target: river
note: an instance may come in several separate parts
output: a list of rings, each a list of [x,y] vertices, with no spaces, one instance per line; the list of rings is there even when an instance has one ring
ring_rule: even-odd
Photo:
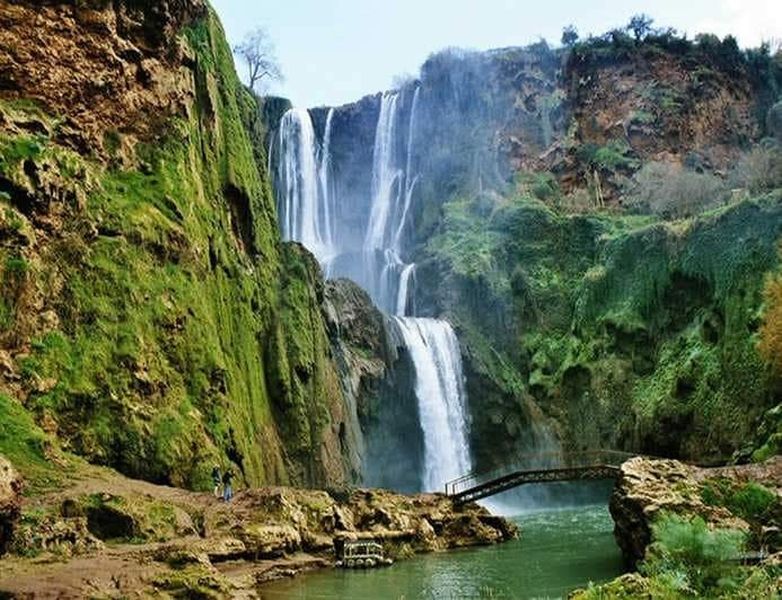
[[[613,523],[605,503],[548,511],[532,512],[512,518],[521,528],[520,539],[499,545],[417,556],[384,569],[365,571],[328,570],[274,583],[262,589],[262,597],[272,600],[309,600],[334,599],[355,600],[498,598],[518,599],[563,598],[574,589],[614,578],[622,573],[622,559],[612,535]]]

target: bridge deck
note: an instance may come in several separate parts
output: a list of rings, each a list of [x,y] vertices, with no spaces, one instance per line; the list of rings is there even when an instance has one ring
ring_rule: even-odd
[[[621,452],[600,450],[589,452],[565,454],[540,454],[523,457],[511,466],[485,473],[471,473],[447,483],[445,487],[446,494],[459,503],[476,501],[525,484],[567,481],[577,481],[611,479],[618,477],[620,464],[635,455]]]

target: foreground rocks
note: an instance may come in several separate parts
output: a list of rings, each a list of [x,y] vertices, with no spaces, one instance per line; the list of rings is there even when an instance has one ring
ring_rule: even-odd
[[[22,482],[21,478],[9,461],[0,455],[0,557],[5,553],[20,515]]]
[[[127,479],[112,475],[80,483],[68,491],[29,501],[23,511],[23,521],[12,541],[10,554],[0,564],[0,591],[24,597],[53,596],[69,598],[111,594],[219,598],[259,598],[258,587],[267,581],[314,569],[333,567],[337,551],[346,540],[371,539],[381,542],[387,555],[399,560],[418,553],[502,542],[517,536],[516,526],[474,504],[457,507],[445,496],[432,494],[405,496],[383,490],[360,490],[320,491],[277,487],[241,491],[229,505],[206,494],[198,494]]]
[[[657,516],[663,512],[700,516],[712,527],[727,528],[752,533],[753,525],[751,515],[737,514],[715,500],[707,502],[710,497],[706,490],[716,485],[721,488],[745,485],[751,482],[762,484],[779,496],[782,491],[782,457],[776,457],[761,465],[751,465],[711,469],[706,469],[690,466],[674,460],[653,460],[638,457],[625,462],[621,468],[621,473],[610,502],[610,510],[615,523],[615,537],[627,563],[632,567],[644,558],[646,549],[651,541],[651,525]]]

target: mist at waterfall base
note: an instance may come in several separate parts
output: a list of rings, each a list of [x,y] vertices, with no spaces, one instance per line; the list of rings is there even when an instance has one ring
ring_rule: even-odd
[[[496,63],[488,54],[448,53],[434,56],[423,66],[421,78],[396,90],[363,99],[355,104],[337,108],[290,109],[283,115],[270,152],[283,239],[300,241],[317,257],[327,278],[347,277],[360,285],[387,316],[387,331],[400,356],[400,373],[389,374],[394,386],[381,397],[378,420],[365,426],[364,484],[406,491],[443,491],[444,483],[472,471],[468,406],[460,346],[452,325],[440,317],[437,306],[422,300],[426,287],[437,283],[420,280],[415,259],[416,248],[425,241],[426,213],[456,194],[490,194],[507,186],[511,172],[495,142],[497,128],[512,111],[512,95],[496,88]],[[496,512],[514,515],[542,505],[572,505],[578,497],[590,501],[605,494],[582,487],[562,485],[524,487],[485,502]],[[553,437],[540,425],[529,430],[529,449],[546,452],[559,449]],[[532,147],[549,142],[551,123],[545,124],[530,134]]]

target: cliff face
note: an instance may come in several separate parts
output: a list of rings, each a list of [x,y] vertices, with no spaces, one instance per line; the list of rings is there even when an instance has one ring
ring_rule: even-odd
[[[781,223],[778,175],[759,186],[747,182],[741,170],[750,148],[765,148],[780,160],[778,141],[763,138],[772,134],[770,106],[776,101],[782,80],[782,55],[740,51],[732,40],[704,36],[693,43],[667,32],[652,33],[642,41],[616,32],[554,51],[544,44],[482,53],[447,51],[432,56],[423,66],[419,78],[384,96],[370,96],[347,106],[311,110],[317,137],[321,140],[331,111],[330,152],[341,239],[366,229],[372,193],[373,147],[382,101],[395,111],[390,143],[391,163],[403,173],[411,208],[401,232],[401,261],[416,264],[415,288],[409,300],[417,315],[445,317],[455,325],[462,344],[471,409],[472,450],[478,467],[492,467],[511,454],[560,445],[568,449],[612,447],[705,461],[722,460],[745,448],[764,412],[778,403],[778,386],[756,349],[764,276],[776,267]],[[681,189],[665,188],[656,213],[638,200],[682,173]],[[642,178],[649,169],[666,174],[650,183]],[[691,199],[700,194],[711,213]]]
[[[681,456],[701,461],[723,460],[753,439],[755,427],[765,411],[775,405],[775,385],[755,346],[764,277],[776,264],[777,243],[782,231],[779,194],[754,202],[745,202],[686,223],[664,224],[595,216],[561,217],[529,199],[518,198],[482,222],[476,202],[446,204],[445,230],[428,244],[429,259],[422,267],[430,278],[441,277],[437,293],[423,301],[440,305],[459,327],[467,364],[476,458],[484,465],[501,463],[506,453],[528,449],[534,424],[548,427],[568,450],[617,446],[654,455]]]
[[[25,422],[31,415],[47,432],[42,447],[10,446],[14,437],[0,437],[4,452],[24,463],[27,454],[44,455],[57,445],[132,476],[190,487],[206,487],[213,464],[232,462],[247,483],[337,484],[356,479],[355,449],[346,445],[341,433],[351,420],[324,315],[322,277],[315,261],[299,246],[280,243],[265,165],[262,124],[256,100],[239,83],[220,24],[202,1],[128,2],[5,2],[0,5],[0,399],[3,414]]]

